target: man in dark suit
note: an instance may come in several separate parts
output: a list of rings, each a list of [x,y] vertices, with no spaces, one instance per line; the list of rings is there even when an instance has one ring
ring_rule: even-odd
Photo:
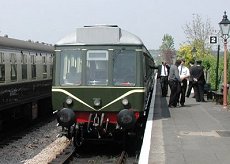
[[[193,78],[193,84],[195,96],[197,102],[205,102],[204,97],[204,84],[206,83],[204,75],[203,66],[201,66],[202,61],[200,60],[199,60],[196,62],[196,66],[191,68],[191,72],[190,73]]]
[[[162,93],[162,97],[166,97],[168,93],[168,82],[169,66],[165,63],[167,62],[162,62],[162,64],[158,66],[158,76],[157,74],[158,79],[160,79]]]
[[[191,74],[190,73],[189,82],[186,98],[187,97],[189,97],[192,89],[193,87],[193,78]],[[195,63],[194,60],[192,60],[189,62],[190,66],[189,70],[191,73],[191,69],[196,66],[193,64]]]

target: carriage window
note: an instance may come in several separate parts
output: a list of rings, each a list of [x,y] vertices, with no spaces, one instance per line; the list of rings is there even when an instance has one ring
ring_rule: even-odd
[[[47,78],[47,63],[46,58],[47,60],[46,56],[42,56],[43,70],[43,78]]]
[[[36,56],[35,55],[31,55],[31,75],[32,79],[35,79],[36,77]]]
[[[5,81],[5,70],[4,57],[4,53],[0,52],[0,83],[6,82]]]
[[[10,73],[11,71],[11,81],[16,81],[17,79],[17,67],[16,54],[15,53],[11,53],[10,56],[11,69]]]
[[[53,71],[53,58],[52,54],[49,54],[47,57],[47,63],[49,66],[50,67],[47,66],[47,69],[49,69],[49,75],[46,76],[51,77],[52,77]]]
[[[113,79],[114,85],[119,86],[135,86],[136,78],[136,55],[135,51],[115,51],[113,55],[113,71],[114,69],[113,75]]]
[[[108,51],[102,50],[89,50],[87,53],[87,72],[86,70],[87,84],[90,85],[107,85],[108,83]]]
[[[53,71],[53,65],[50,65],[50,77],[52,77]]]
[[[21,51],[21,55],[22,69],[22,79],[27,79],[27,55],[22,53]]]
[[[72,85],[80,85],[81,83],[82,66],[81,51],[75,50],[63,50],[61,56],[61,80],[60,78],[61,84]]]

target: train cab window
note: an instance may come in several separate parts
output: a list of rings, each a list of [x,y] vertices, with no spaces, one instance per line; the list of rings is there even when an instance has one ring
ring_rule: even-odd
[[[4,83],[5,81],[5,68],[4,57],[4,53],[2,52],[0,52],[0,83]]]
[[[16,54],[15,53],[11,53],[10,56],[11,70],[10,71],[11,77],[11,81],[16,81],[17,79],[17,67]]]
[[[61,72],[60,81],[61,85],[79,85],[81,84],[82,68],[82,64],[81,51],[77,50],[63,50],[61,56]]]
[[[107,85],[108,83],[108,51],[102,50],[89,50],[87,53],[87,64],[86,77],[87,85]]]
[[[135,86],[136,80],[136,53],[135,51],[127,50],[123,50],[125,51],[121,51],[118,53],[113,54],[113,82],[115,86]]]
[[[35,55],[31,55],[31,75],[32,79],[36,79],[36,56]]]
[[[27,56],[25,53],[24,55],[22,51],[21,53],[21,58],[22,66],[21,64],[22,68],[22,79],[25,80],[27,79]]]

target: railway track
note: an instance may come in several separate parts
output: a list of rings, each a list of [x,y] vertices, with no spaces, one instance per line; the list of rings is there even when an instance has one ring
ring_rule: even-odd
[[[36,130],[50,122],[54,121],[56,118],[56,114],[53,115],[53,116],[42,119],[39,119],[34,122],[30,124],[23,122],[25,121],[17,122],[14,126],[8,127],[6,128],[9,128],[5,130],[0,133],[0,148],[2,148],[7,145],[8,145],[12,142],[16,141],[22,138],[26,135],[33,132],[33,131],[37,131]]]
[[[50,162],[48,163],[51,164],[62,164],[67,163],[71,160],[75,153],[76,148],[75,147],[73,144],[69,144],[69,146],[64,149],[63,152],[62,152],[56,156],[57,157]]]
[[[125,164],[126,162],[126,158],[127,160],[128,155],[126,151],[122,151],[121,155],[118,159],[116,163],[117,164]]]
[[[63,151],[63,152],[58,155],[57,156],[57,157],[50,162],[48,163],[51,164],[66,164],[72,161],[74,157],[74,155],[76,159],[77,158],[79,158],[75,156],[75,151],[76,150],[74,146],[71,144],[64,150]],[[117,157],[115,161],[117,161],[114,163],[119,164],[126,164],[128,157],[128,153],[126,151],[122,151],[120,155],[120,156]],[[94,158],[96,159],[86,159],[86,161],[90,161],[94,163],[94,162],[98,160],[98,159],[95,158],[99,158],[97,157]],[[100,159],[100,162],[102,162],[102,159]],[[91,158],[93,158],[92,156]],[[135,163],[134,161],[133,163]]]

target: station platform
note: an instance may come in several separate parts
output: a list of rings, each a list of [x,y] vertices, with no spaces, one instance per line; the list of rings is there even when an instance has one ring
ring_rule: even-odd
[[[224,109],[222,105],[217,105],[215,101],[211,100],[204,102],[196,102],[194,98],[192,98],[193,94],[190,95],[190,98],[186,98],[184,107],[168,108],[169,97],[162,97],[159,82],[154,85],[154,89],[147,122],[141,151],[138,164],[230,164],[230,110]]]

